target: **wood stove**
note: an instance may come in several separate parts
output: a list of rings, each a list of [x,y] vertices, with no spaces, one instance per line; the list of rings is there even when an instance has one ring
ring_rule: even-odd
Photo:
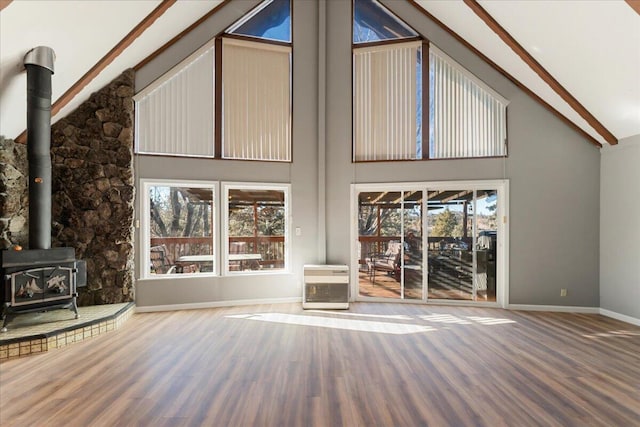
[[[16,250],[0,251],[0,269],[2,273],[2,332],[7,331],[7,325],[14,315],[57,308],[67,308],[73,311],[78,319],[76,300],[77,294],[77,286],[86,286],[86,263],[75,259],[75,252],[73,248],[49,248],[51,249]]]
[[[29,51],[24,58],[24,64],[27,71],[27,152],[29,167],[29,250],[12,249],[0,252],[0,294],[2,305],[2,331],[6,331],[6,325],[15,314],[46,310],[54,308],[70,308],[78,318],[76,301],[77,287],[86,285],[86,263],[75,259],[75,250],[71,248],[51,248],[51,159],[50,152],[51,130],[51,76],[54,72],[53,65],[55,54],[51,48],[40,46]]]

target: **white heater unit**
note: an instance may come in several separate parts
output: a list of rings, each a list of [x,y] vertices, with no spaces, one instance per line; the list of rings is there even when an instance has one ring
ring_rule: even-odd
[[[303,308],[308,309],[349,309],[349,269],[347,265],[304,265]]]

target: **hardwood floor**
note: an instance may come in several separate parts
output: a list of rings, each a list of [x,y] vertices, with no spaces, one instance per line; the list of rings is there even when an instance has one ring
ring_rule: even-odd
[[[6,361],[0,364],[0,426],[95,426],[130,425],[157,426],[562,426],[640,426],[640,328],[598,315],[506,311],[497,309],[396,304],[355,303],[347,312],[302,311],[299,304],[266,305],[133,315],[118,331],[44,354]]]

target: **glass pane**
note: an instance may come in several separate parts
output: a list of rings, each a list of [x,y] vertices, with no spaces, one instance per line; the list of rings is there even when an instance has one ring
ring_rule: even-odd
[[[419,35],[378,2],[374,0],[354,0],[353,43],[360,43],[399,39],[416,37]]]
[[[363,192],[358,195],[359,257],[360,268],[359,275],[359,294],[362,296],[392,298],[401,298],[401,282],[400,263],[402,239],[402,192]]]
[[[250,190],[230,189],[228,193],[228,229],[229,271],[239,271],[276,270],[285,268],[285,220],[286,216],[285,201],[285,193],[281,190]]]
[[[265,39],[291,43],[291,13],[290,0],[274,0],[270,2],[264,2],[265,6],[261,5],[253,12],[249,14],[249,18],[231,27],[228,33],[236,34]]]
[[[476,242],[476,291],[478,300],[492,301],[496,301],[496,273],[497,227],[497,190],[477,190],[476,195],[476,227],[477,231]]]
[[[473,190],[456,191],[430,191],[428,197],[428,240],[429,244],[428,257],[429,274],[428,285],[428,298],[435,299],[445,299],[468,300],[473,299],[473,252],[472,248],[473,224]]]
[[[404,299],[416,299],[421,300],[423,296],[422,288],[423,274],[422,217],[422,191],[408,191],[404,193],[404,207],[403,218],[404,240],[403,272],[404,294]]]
[[[214,272],[213,229],[213,188],[205,188],[156,185],[149,188],[150,206],[150,273],[155,274]]]

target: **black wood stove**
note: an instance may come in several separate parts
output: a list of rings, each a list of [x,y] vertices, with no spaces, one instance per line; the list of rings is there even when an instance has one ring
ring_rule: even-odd
[[[2,331],[7,331],[7,325],[13,315],[56,308],[70,308],[78,318],[76,301],[77,287],[86,285],[86,265],[84,261],[76,260],[74,248],[51,248],[51,159],[50,152],[51,130],[51,76],[53,72],[54,53],[51,48],[40,46],[29,51],[24,58],[24,64],[27,71],[27,151],[29,167],[29,249],[21,250],[16,248],[0,252],[0,294],[2,305]]]

